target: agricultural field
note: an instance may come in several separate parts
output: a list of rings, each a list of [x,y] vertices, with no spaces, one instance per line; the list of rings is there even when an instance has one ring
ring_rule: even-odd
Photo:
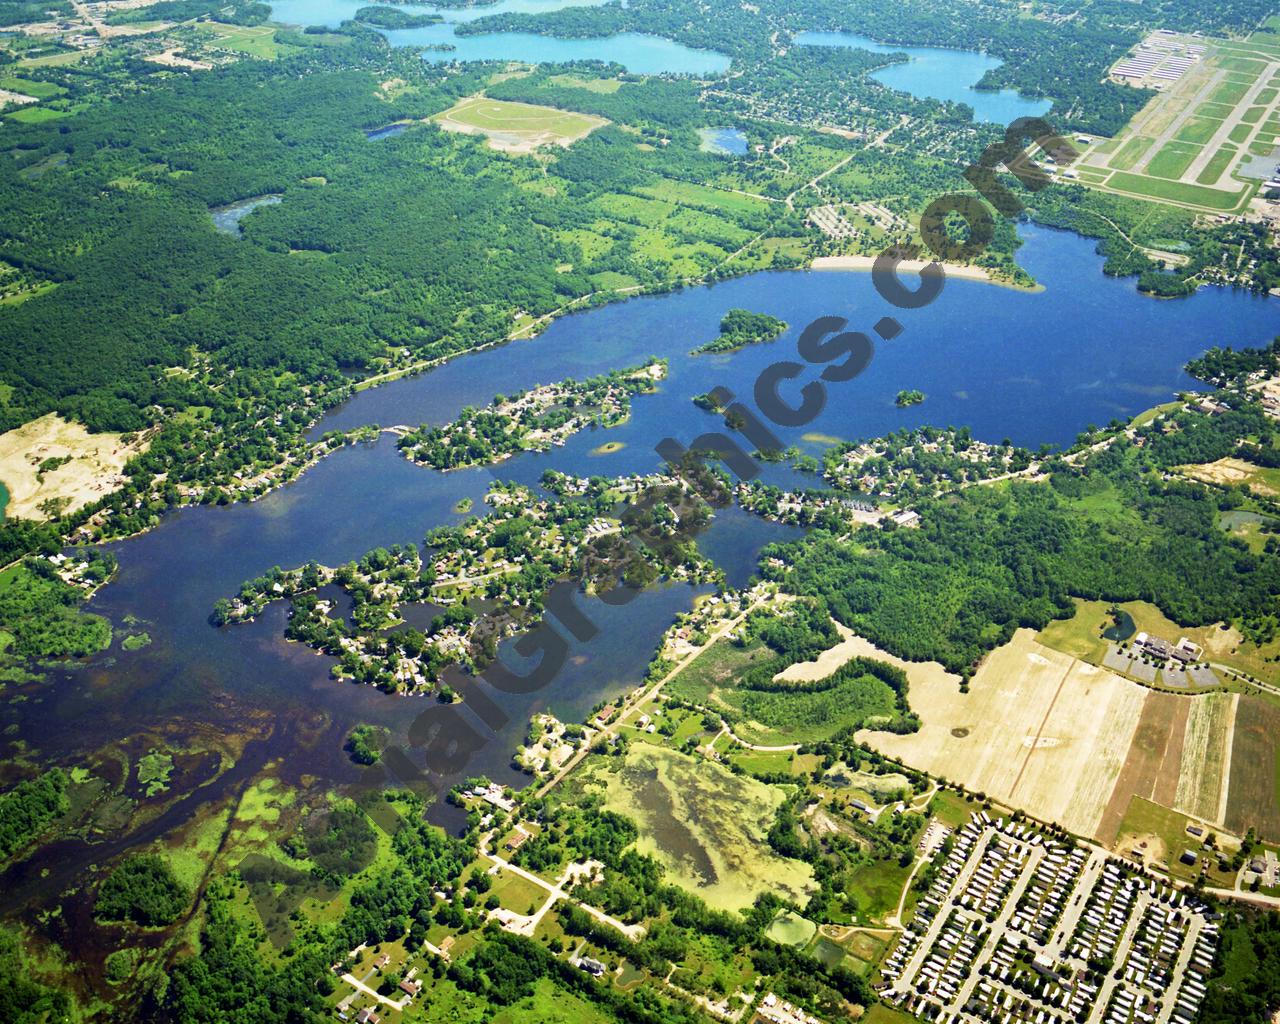
[[[1216,693],[1188,699],[1192,705],[1187,719],[1177,786],[1173,807],[1199,819],[1221,824],[1226,811],[1224,786],[1229,769],[1229,762],[1239,694]]]
[[[1227,828],[1237,834],[1243,834],[1252,825],[1263,839],[1280,842],[1280,708],[1270,699],[1259,696],[1245,696],[1240,699],[1230,762],[1230,775],[1225,822]]]
[[[886,755],[1047,820],[1056,821],[1081,834],[1094,836],[1111,795],[1139,722],[1146,691],[1105,670],[1091,666],[1038,643],[1030,630],[1019,630],[1012,641],[989,656],[974,677],[967,695],[935,674],[911,674],[910,703],[923,722],[919,733],[901,736],[862,732],[858,737]]]
[[[805,863],[781,857],[770,848],[765,836],[785,795],[781,789],[735,774],[715,762],[633,740],[619,771],[595,765],[582,780],[588,790],[602,789],[606,808],[636,821],[640,832],[639,851],[656,857],[668,870],[670,881],[694,892],[714,908],[729,910],[745,909],[761,892],[770,891],[803,905],[813,887],[812,869]]]
[[[1181,37],[1156,41],[1156,47],[1190,48],[1190,67],[1176,80],[1152,78],[1140,84],[1160,90],[1110,143],[1089,148],[1074,167],[1074,176],[1085,185],[1208,212],[1239,211],[1254,193],[1256,181],[1235,175],[1246,148],[1276,109],[1277,90],[1270,84],[1280,67],[1280,53],[1263,39],[1257,42]]]
[[[464,99],[431,118],[445,130],[485,136],[491,148],[516,155],[528,155],[543,145],[567,147],[608,122],[604,118],[523,103],[495,100],[480,95]]]

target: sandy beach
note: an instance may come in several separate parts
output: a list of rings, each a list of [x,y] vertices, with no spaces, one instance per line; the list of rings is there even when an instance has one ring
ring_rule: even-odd
[[[825,271],[855,271],[868,272],[872,270],[877,256],[866,256],[845,255],[837,256],[816,257],[812,262],[811,269]],[[943,264],[946,276],[950,278],[977,281],[1008,287],[1019,287],[1011,283],[994,279],[984,268],[967,265]],[[903,274],[912,273],[917,274],[927,265],[929,261],[915,260],[903,260],[898,265],[899,272]]]

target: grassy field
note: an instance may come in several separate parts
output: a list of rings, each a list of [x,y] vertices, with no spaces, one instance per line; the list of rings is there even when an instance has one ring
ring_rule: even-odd
[[[1207,143],[1223,124],[1223,120],[1199,116],[1194,116],[1184,123],[1175,136],[1176,140],[1187,143],[1202,144]]]
[[[848,892],[857,900],[860,910],[859,918],[879,923],[896,911],[904,887],[912,867],[902,867],[894,860],[877,860],[856,868],[851,877]]]
[[[1144,799],[1135,797],[1121,823],[1116,848],[1127,852],[1136,849],[1142,852],[1148,863],[1170,870],[1174,867],[1183,868],[1177,861],[1184,850],[1197,847],[1199,843],[1185,832],[1190,820],[1187,816]]]
[[[276,28],[272,26],[241,26],[212,22],[203,22],[197,27],[209,45],[261,59],[273,60],[284,54],[297,52],[298,48],[279,43],[275,37]]]
[[[784,910],[772,921],[765,933],[767,937],[781,944],[799,947],[806,945],[817,933],[817,925],[789,910]]]
[[[1109,611],[1111,606],[1109,602],[1076,600],[1077,612],[1072,618],[1054,621],[1038,633],[1037,640],[1047,646],[1076,658],[1097,664],[1105,654],[1107,644],[1100,634],[1113,623]]]
[[[539,146],[551,144],[567,146],[607,123],[603,118],[524,103],[495,100],[482,96],[474,96],[462,100],[451,108],[431,118],[447,130],[484,135],[492,148],[518,154],[530,153]]]
[[[1131,194],[1217,210],[1231,210],[1242,204],[1252,187],[1248,186],[1235,193],[1205,188],[1176,181],[1157,180],[1136,174],[1117,172],[1108,181],[1108,187]]]
[[[554,85],[580,89],[601,94],[611,94],[616,92],[622,87],[622,82],[617,79],[586,79],[573,75],[563,74],[549,77],[548,82]]]
[[[1141,136],[1136,136],[1125,141],[1109,162],[1109,166],[1118,170],[1130,170],[1147,151],[1153,143],[1153,139]]]
[[[494,878],[494,884],[491,891],[498,899],[502,907],[519,914],[528,914],[542,905],[547,898],[547,891],[537,884],[514,873],[500,870]]]
[[[1240,835],[1252,824],[1256,827],[1260,836],[1271,841],[1280,841],[1280,707],[1262,696],[1245,696],[1240,699],[1232,750],[1226,826]]]
[[[0,89],[16,92],[41,99],[48,99],[65,93],[66,89],[54,83],[39,81],[11,76],[2,76],[0,80]]]
[[[1175,180],[1180,178],[1200,151],[1200,147],[1189,143],[1173,141],[1166,144],[1151,158],[1146,168],[1146,173],[1151,176]]]
[[[68,116],[68,112],[41,106],[28,106],[4,115],[7,120],[27,124],[38,124],[60,119]]]
[[[698,703],[714,703],[712,696],[717,689],[727,685],[739,674],[756,664],[770,660],[774,655],[762,642],[754,641],[745,647],[739,647],[723,638],[705,650],[667,685],[667,692],[675,696]]]
[[[863,1024],[916,1024],[917,1018],[885,1004],[881,1003],[870,1007],[866,1015],[862,1018]]]
[[[605,807],[635,821],[640,829],[639,851],[653,855],[666,866],[671,881],[693,892],[717,909],[734,910],[749,906],[760,893],[770,891],[803,904],[813,886],[811,867],[803,863],[778,856],[764,838],[785,795],[782,790],[733,773],[716,763],[633,740],[620,771],[609,771],[604,764],[588,765],[585,786],[604,789]]]
[[[568,1024],[610,1024],[615,1018],[597,1008],[594,1004],[555,984],[549,979],[543,978],[536,983],[533,994],[503,1010],[491,1018],[490,1024]],[[453,1021],[452,1017],[445,1015],[438,1019]]]
[[[1225,104],[1234,107],[1244,98],[1248,91],[1248,85],[1231,81],[1226,81],[1219,85],[1209,97],[1210,102]]]
[[[1199,184],[1208,185],[1214,185],[1231,164],[1238,153],[1235,147],[1224,145],[1217,150],[1199,174],[1196,179]]]

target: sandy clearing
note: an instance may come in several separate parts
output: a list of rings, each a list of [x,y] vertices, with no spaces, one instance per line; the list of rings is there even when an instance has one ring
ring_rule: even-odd
[[[1280,492],[1261,481],[1258,467],[1242,460],[1228,457],[1206,464],[1197,464],[1178,467],[1179,471],[1195,479],[1215,484],[1230,485],[1245,483],[1252,489],[1264,495],[1276,495]]]
[[[991,653],[973,679],[968,694],[961,694],[953,676],[943,673],[913,675],[909,701],[923,723],[919,733],[900,737],[861,730],[856,737],[908,764],[956,782],[1089,836],[1096,833],[1133,739],[1147,691],[1110,672],[1089,665],[1037,643],[1032,630],[1019,630],[1011,642]]]
[[[542,146],[557,145],[566,148],[600,128],[610,123],[607,119],[593,115],[522,103],[487,100],[483,97],[470,97],[459,102],[453,107],[429,118],[446,131],[486,136],[488,148],[515,155],[529,155]],[[469,113],[473,117],[494,114],[507,123],[503,127],[489,126],[464,119]],[[572,133],[556,127],[536,127],[549,122],[576,123]],[[520,121],[527,121],[533,127],[521,128]]]
[[[790,665],[774,678],[780,681],[791,682],[806,682],[824,679],[842,665],[854,657],[868,657],[889,663],[906,671],[912,688],[919,682],[926,687],[943,686],[958,690],[961,677],[947,671],[939,662],[910,662],[890,654],[833,620],[834,624],[842,639],[839,644],[823,652],[813,661],[802,662]],[[914,694],[910,698],[914,708]]]
[[[46,501],[65,501],[62,511],[73,511],[117,490],[127,479],[121,471],[128,460],[146,449],[150,437],[142,434],[131,444],[125,445],[120,434],[106,433],[91,434],[82,425],[64,420],[54,412],[0,435],[0,479],[10,491],[10,500],[4,511],[6,517],[45,520],[50,517],[39,507]],[[70,461],[41,475],[38,468],[44,460],[70,457]]]

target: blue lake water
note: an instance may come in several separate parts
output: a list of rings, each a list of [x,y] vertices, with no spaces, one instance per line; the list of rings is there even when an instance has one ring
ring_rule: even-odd
[[[366,138],[372,141],[377,141],[396,136],[405,132],[410,125],[402,123],[395,123],[371,130],[365,132]]]
[[[613,61],[636,73],[715,74],[727,69],[731,60],[722,54],[691,48],[665,38],[633,33],[596,38],[560,39],[529,33],[498,33],[463,37],[455,34],[455,26],[487,15],[505,13],[545,13],[569,6],[594,6],[604,0],[503,0],[498,4],[459,9],[437,8],[426,5],[396,5],[410,13],[440,13],[444,22],[414,29],[382,30],[384,36],[395,46],[451,46],[450,50],[424,52],[423,58],[430,61],[515,60],[531,63],[556,63],[586,60]],[[357,9],[368,5],[368,0],[279,0],[272,4],[272,19],[289,24],[335,26],[352,17]]]
[[[920,97],[968,104],[973,108],[977,120],[1006,124],[1019,117],[1040,115],[1048,111],[1052,104],[1050,100],[1026,97],[1014,90],[985,91],[972,88],[986,72],[1000,66],[1001,60],[982,53],[945,48],[885,45],[865,36],[844,32],[801,32],[794,38],[797,45],[830,46],[862,49],[877,53],[906,53],[910,59],[907,63],[894,65],[873,72],[871,77],[890,88]]]
[[[266,195],[246,199],[222,206],[211,208],[209,212],[216,230],[238,237],[243,234],[242,220],[258,207],[279,204],[284,198],[280,195]]]
[[[896,311],[883,302],[865,273],[771,272],[608,306],[555,321],[541,337],[456,359],[428,373],[362,392],[317,425],[317,431],[365,424],[446,423],[466,406],[571,375],[579,378],[660,356],[670,358],[670,373],[657,394],[636,398],[631,418],[617,429],[585,431],[549,453],[527,453],[495,467],[440,473],[413,465],[399,455],[391,438],[341,449],[293,482],[254,503],[178,510],[148,533],[115,545],[121,572],[89,605],[116,623],[134,614],[154,642],[136,653],[113,650],[21,691],[27,699],[0,704],[0,735],[12,724],[44,754],[71,763],[102,744],[189,722],[233,733],[250,721],[270,721],[272,734],[244,755],[246,773],[272,760],[286,783],[308,775],[337,783],[355,777],[340,745],[357,721],[386,725],[400,744],[418,713],[445,714],[431,699],[397,698],[328,678],[331,660],[282,640],[287,608],[276,604],[255,623],[217,631],[206,620],[214,602],[273,565],[340,564],[375,546],[418,541],[435,525],[460,522],[455,503],[470,497],[477,511],[493,477],[535,484],[546,467],[584,475],[650,472],[661,467],[653,446],[668,435],[688,446],[702,432],[722,429],[722,419],[695,408],[690,397],[722,384],[751,404],[755,379],[766,365],[795,357],[796,335],[818,315],[846,316],[852,329],[867,329],[885,314],[897,315],[905,329],[895,341],[880,343],[870,367],[853,382],[829,385],[827,407],[810,426],[777,430],[780,442],[820,453],[818,433],[851,439],[920,424],[966,425],[982,440],[1065,444],[1087,425],[1133,414],[1195,384],[1180,367],[1211,344],[1260,345],[1280,332],[1280,305],[1242,293],[1206,288],[1191,298],[1160,302],[1138,294],[1133,281],[1105,278],[1091,241],[1032,226],[1018,259],[1046,288],[1035,294],[953,279],[932,306]],[[676,586],[649,591],[622,609],[581,599],[598,632],[588,643],[571,642],[567,661],[547,688],[529,695],[494,695],[507,720],[464,770],[519,782],[507,764],[531,713],[546,708],[572,718],[639,683],[658,638],[676,613],[690,607],[691,588]],[[738,586],[750,578],[761,546],[799,533],[734,510],[721,510],[699,543]],[[687,351],[715,336],[720,319],[734,306],[774,314],[791,325],[778,341],[727,355],[690,357]],[[54,877],[102,858],[95,848],[60,847]],[[817,481],[780,466],[767,466],[763,478],[785,484]],[[898,410],[893,397],[902,388],[919,388],[928,396],[921,405]],[[52,891],[36,874],[0,878],[0,891],[15,881]],[[605,440],[625,442],[614,454],[593,454]],[[782,392],[792,402],[810,372]]]
[[[748,141],[744,132],[736,128],[724,127],[698,129],[702,150],[719,154],[737,156],[747,154]]]

